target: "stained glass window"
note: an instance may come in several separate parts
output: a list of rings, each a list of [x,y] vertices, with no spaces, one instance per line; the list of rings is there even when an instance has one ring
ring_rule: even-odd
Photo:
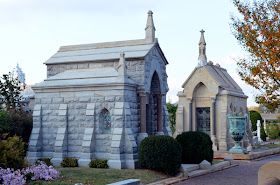
[[[103,123],[104,133],[111,133],[111,117],[109,111],[105,110],[103,114]]]

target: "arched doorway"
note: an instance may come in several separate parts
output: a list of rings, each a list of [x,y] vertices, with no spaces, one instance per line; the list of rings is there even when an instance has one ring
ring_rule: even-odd
[[[197,131],[201,131],[208,134],[210,136],[211,125],[210,121],[211,117],[210,110],[210,104],[209,91],[207,87],[202,83],[199,83],[195,89],[194,91],[195,103],[196,108],[195,109],[196,129]]]
[[[159,120],[160,122],[158,115],[158,111],[162,111],[161,105],[162,107],[161,101],[162,101],[161,97],[161,93],[160,82],[158,74],[155,71],[151,80],[150,93],[148,97],[148,104],[146,104],[146,122],[147,134],[150,135],[155,135],[157,131],[158,132],[161,132],[161,130],[159,130],[158,123]]]

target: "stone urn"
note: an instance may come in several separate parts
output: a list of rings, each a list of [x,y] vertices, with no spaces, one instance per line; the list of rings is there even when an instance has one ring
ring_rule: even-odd
[[[246,114],[245,113],[244,117],[233,116],[230,114],[228,114],[227,117],[227,124],[229,129],[229,133],[233,139],[235,143],[235,146],[230,149],[229,152],[230,153],[246,153],[246,149],[245,149],[241,146],[240,142],[243,138],[246,132],[246,128],[248,121],[248,115]]]

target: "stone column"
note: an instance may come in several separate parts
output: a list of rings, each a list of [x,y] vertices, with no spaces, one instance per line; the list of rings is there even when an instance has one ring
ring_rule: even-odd
[[[267,127],[266,120],[265,118],[263,123],[264,125],[264,130],[267,135],[267,132],[266,131]]]
[[[140,100],[140,133],[146,133],[146,93],[141,93],[139,94]]]
[[[83,140],[82,145],[82,150],[80,158],[78,161],[78,165],[81,167],[88,167],[88,165],[90,162],[93,157],[94,159],[94,145],[96,140],[95,135],[96,130],[95,132],[96,127],[95,122],[96,118],[95,111],[95,103],[88,103],[86,109],[86,114],[87,118],[90,118],[92,126],[85,128]]]
[[[210,109],[211,117],[211,139],[213,143],[213,150],[216,151],[218,150],[217,142],[216,133],[216,98],[215,96],[211,96],[210,98],[211,104],[211,111]]]
[[[261,124],[260,120],[257,120],[257,132],[258,142],[263,142],[261,138]]]
[[[162,125],[163,127],[162,118],[162,95],[160,94],[156,96],[157,102],[157,131],[156,135],[164,135],[164,133],[162,131]]]
[[[138,147],[139,147],[142,140],[146,137],[148,137],[148,135],[146,131],[146,99],[147,93],[145,92],[139,92],[138,94],[140,98],[140,132],[137,137],[137,141]]]
[[[42,128],[42,106],[41,104],[37,104],[34,106],[33,113],[33,127],[30,138],[29,143],[27,155],[28,156],[31,163],[34,164],[37,160],[38,159],[42,157],[42,146],[43,142],[42,137],[43,133]]]
[[[215,115],[216,111],[215,104],[216,100],[216,97],[210,97],[211,103],[211,112],[210,110],[211,114],[211,123],[212,125],[211,130],[211,134],[212,138],[214,136],[216,136],[216,113]]]
[[[60,167],[61,165],[61,163],[66,156],[67,158],[68,152],[68,105],[66,104],[61,104],[60,103],[58,116],[61,118],[58,118],[64,121],[59,123],[62,125],[57,130],[55,143],[54,148],[54,152],[52,160],[51,158],[51,163],[56,167]]]
[[[189,102],[189,131],[193,131],[192,126],[192,97],[188,98],[187,98]]]

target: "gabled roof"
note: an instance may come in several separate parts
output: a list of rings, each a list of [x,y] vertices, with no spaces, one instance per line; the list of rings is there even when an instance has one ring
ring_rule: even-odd
[[[49,59],[43,64],[47,64],[72,63],[90,61],[98,61],[105,60],[120,59],[120,53],[124,52],[126,56],[126,59],[133,58],[142,58],[146,56],[151,49],[155,46],[159,49],[160,53],[162,52],[156,40],[155,42],[149,42],[145,39],[140,39],[138,40],[119,41],[113,42],[97,43],[91,44],[73,45],[67,46],[63,46]],[[163,55],[162,55],[164,59],[167,64],[167,61]]]
[[[278,113],[268,114],[270,113],[260,113],[262,118],[262,119],[269,120],[277,120],[277,117],[280,116],[280,114]]]
[[[87,44],[77,45],[61,46],[59,50],[50,58],[43,64],[51,64],[72,63],[85,62],[90,61],[88,62],[107,60],[114,60],[120,58],[120,53],[125,53],[126,59],[133,58],[144,58],[149,52],[153,47],[156,47],[160,54],[166,65],[168,63],[158,43],[158,39],[155,36],[155,28],[153,20],[153,12],[150,10],[148,13],[148,17],[146,27],[145,29],[146,37],[145,39],[131,40],[100,43]]]
[[[208,65],[208,64],[206,65],[201,67],[201,68],[205,68],[207,72],[208,72],[210,76],[215,82],[218,86],[226,90],[237,91],[243,93],[241,88],[239,86],[234,80],[227,72],[227,70],[218,66],[214,65]],[[194,70],[185,82],[183,83],[182,88],[185,88],[186,84],[190,81],[192,77],[199,68],[195,68]]]

